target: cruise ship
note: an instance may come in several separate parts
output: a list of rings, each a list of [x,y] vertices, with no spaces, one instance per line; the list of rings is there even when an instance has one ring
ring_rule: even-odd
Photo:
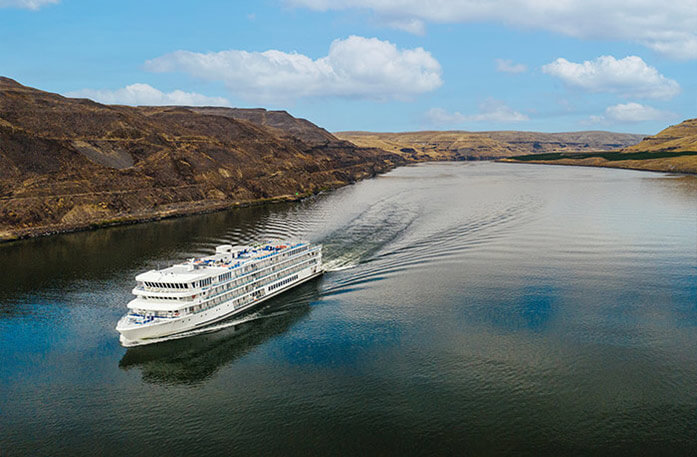
[[[136,297],[127,305],[129,312],[119,320],[116,329],[120,334],[120,343],[126,347],[141,345],[184,336],[190,332],[247,311],[262,302],[322,274],[321,245],[315,245],[305,242],[269,242],[246,246],[220,245],[213,256],[192,259],[161,270],[152,270],[135,276],[137,284],[132,292]]]

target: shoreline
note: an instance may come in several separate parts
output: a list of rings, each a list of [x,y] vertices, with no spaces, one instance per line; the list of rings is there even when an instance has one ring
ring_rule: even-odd
[[[546,161],[521,161],[505,158],[494,160],[499,163],[516,164],[542,165],[563,166],[571,166],[589,168],[603,168],[607,169],[640,171],[644,172],[659,173],[665,173],[677,175],[692,176],[697,176],[697,172],[681,170],[670,170],[654,169],[634,167],[626,167],[589,164],[556,162]]]
[[[573,163],[557,161],[529,160],[516,160],[508,158],[495,160],[496,162],[503,163],[514,163],[526,165],[552,165],[570,167],[599,168],[607,168],[617,170],[646,171],[652,173],[668,173],[676,175],[697,176],[697,171],[683,170],[674,170],[655,168],[644,168],[633,166],[625,167],[608,165],[609,162],[601,164],[583,163]]]
[[[350,185],[366,178],[371,178],[389,172],[395,168],[376,174],[377,175],[364,177],[342,185],[296,196],[284,195],[246,201],[223,202],[216,204],[204,205],[200,208],[195,207],[174,209],[157,214],[132,214],[106,220],[73,225],[67,225],[63,227],[55,226],[40,226],[15,231],[11,236],[0,237],[0,245],[5,245],[17,242],[66,234],[91,231],[114,227],[141,224],[191,216],[220,212],[234,209],[296,202]]]
[[[438,160],[436,161],[410,162],[399,165],[371,176],[366,176],[351,182],[327,189],[296,196],[285,195],[254,200],[229,202],[206,205],[200,208],[184,208],[176,209],[157,214],[137,214],[125,215],[119,218],[61,227],[51,226],[34,227],[17,231],[11,236],[0,238],[0,246],[27,240],[80,232],[94,231],[106,228],[131,225],[141,224],[165,220],[212,213],[241,208],[296,202],[350,185],[361,181],[379,176],[401,167],[433,162],[448,162],[459,163],[463,161],[454,161]],[[475,161],[489,161],[497,163],[536,165],[574,166],[578,167],[595,168],[618,169],[689,176],[697,176],[697,172],[652,169],[631,167],[622,167],[588,164],[582,164],[536,161],[519,161],[506,158],[501,159],[479,160]]]

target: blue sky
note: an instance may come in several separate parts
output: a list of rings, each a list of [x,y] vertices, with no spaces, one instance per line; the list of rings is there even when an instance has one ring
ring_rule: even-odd
[[[653,134],[674,123],[697,116],[697,1],[675,0],[669,4],[646,0],[486,0],[354,0],[168,1],[0,0],[0,74],[34,87],[71,96],[84,96],[106,103],[141,104],[205,104],[283,109],[332,130],[402,131],[428,129],[570,131],[594,129]]]

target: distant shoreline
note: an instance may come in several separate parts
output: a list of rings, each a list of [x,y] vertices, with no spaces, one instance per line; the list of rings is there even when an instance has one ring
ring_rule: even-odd
[[[498,159],[497,161],[503,163],[515,163],[545,165],[559,165],[603,168],[626,169],[641,171],[661,172],[693,175],[697,175],[697,152],[689,151],[665,151],[657,153],[647,152],[603,152],[583,154],[577,154],[575,158],[573,154],[542,154]],[[693,162],[690,157],[696,158]]]
[[[623,167],[607,165],[597,165],[589,164],[571,163],[547,161],[521,161],[506,159],[498,159],[494,161],[498,163],[513,164],[536,165],[567,166],[570,167],[597,168],[601,168],[617,170],[626,170],[647,172],[654,173],[665,173],[688,176],[697,176],[697,172],[669,170],[655,169],[632,167]]]

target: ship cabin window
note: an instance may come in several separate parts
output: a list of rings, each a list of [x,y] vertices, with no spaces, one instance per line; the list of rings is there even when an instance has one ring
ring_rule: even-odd
[[[203,287],[211,284],[212,282],[212,278],[206,278],[199,281],[198,282],[198,287]]]

